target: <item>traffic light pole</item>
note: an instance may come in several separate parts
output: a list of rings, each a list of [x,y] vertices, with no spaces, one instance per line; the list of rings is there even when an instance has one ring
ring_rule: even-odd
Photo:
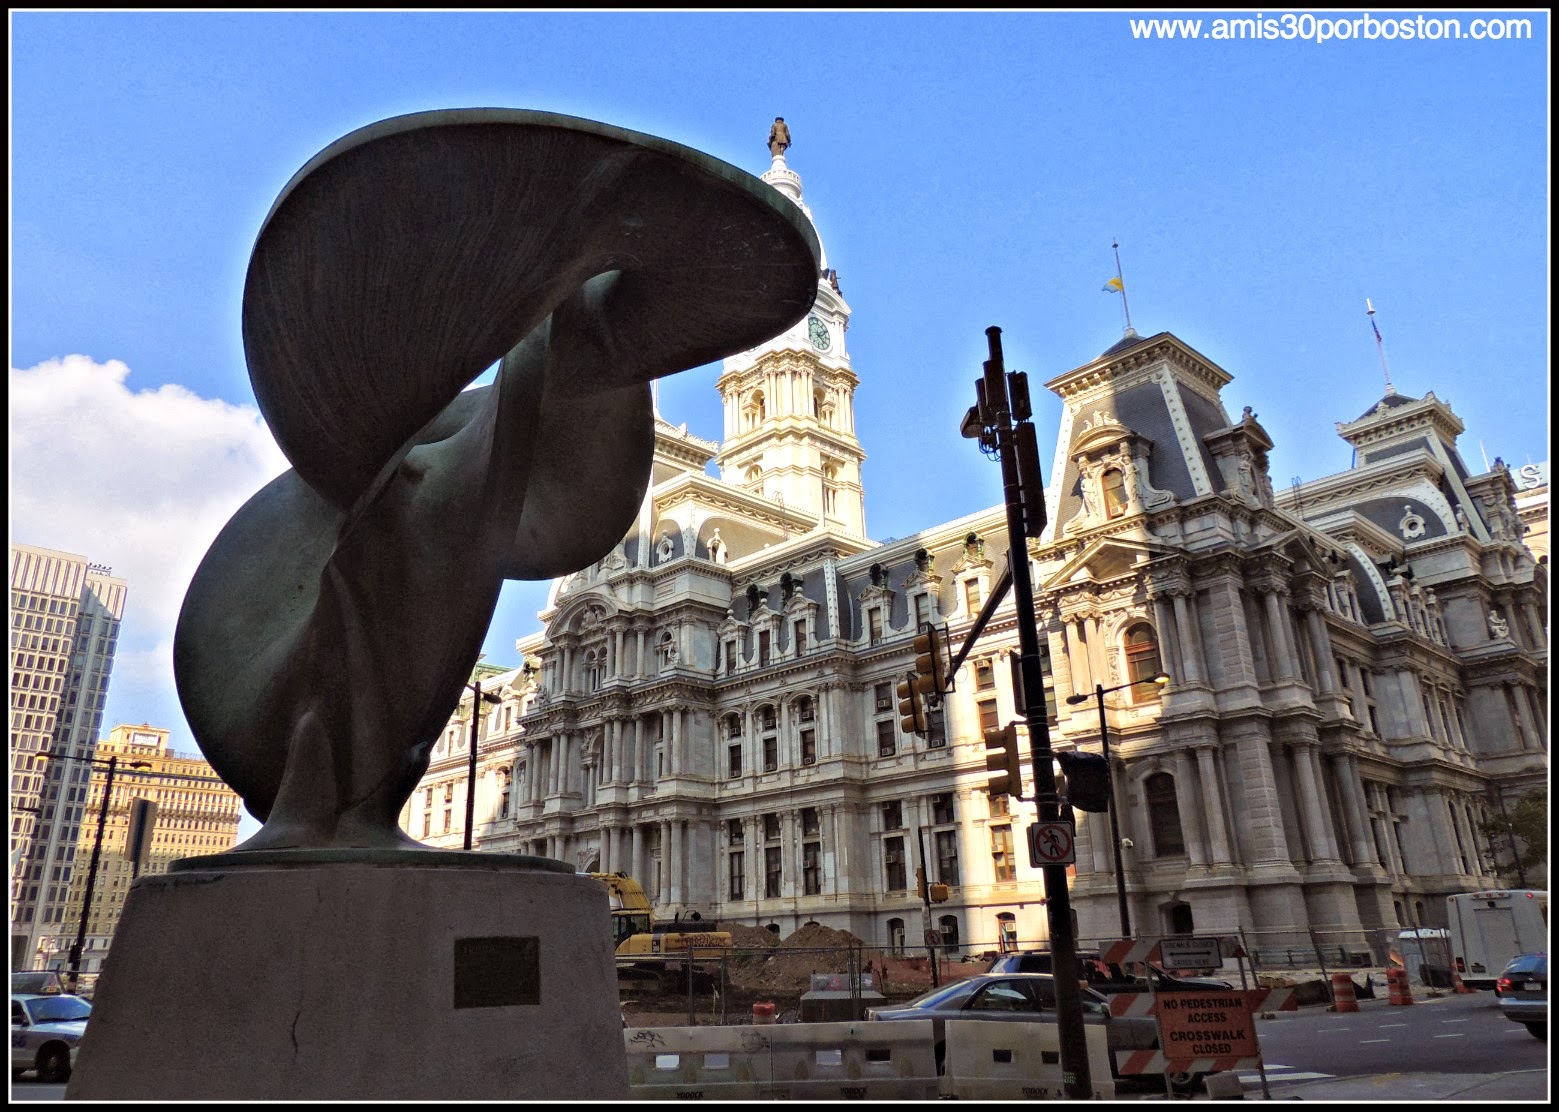
[[[1009,379],[1004,366],[999,327],[986,329],[990,357],[984,367],[977,408],[984,436],[994,436],[1002,471],[1010,546],[1009,561],[1016,614],[1025,716],[1029,733],[1035,797],[1041,822],[1059,821],[1062,812],[1056,788],[1044,698],[1044,677],[1034,611],[1025,522],[1039,520],[1042,512],[1034,500],[1044,498],[1035,465],[1029,478],[1033,490],[1022,490],[1017,444],[1020,433],[1013,422],[1013,406],[1009,405]],[[1078,979],[1063,972],[1076,969],[1076,941],[1073,929],[1066,864],[1043,866],[1056,993],[1058,1038],[1064,1088],[1071,1099],[1092,1099],[1093,1092]],[[1020,425],[1028,420],[1026,395],[1017,406]],[[1025,510],[1024,494],[1031,500]]]
[[[926,860],[923,827],[917,826],[917,841],[922,865],[917,871],[917,887],[923,902],[923,930],[928,952],[932,984],[933,987],[939,987],[938,957],[935,945],[931,942],[932,914],[929,892],[929,879],[926,870]]]

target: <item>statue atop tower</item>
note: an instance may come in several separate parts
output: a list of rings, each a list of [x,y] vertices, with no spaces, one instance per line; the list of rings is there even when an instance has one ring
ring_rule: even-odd
[[[784,118],[777,116],[771,128],[768,139],[768,146],[772,157],[777,159],[783,157],[791,142],[790,132]]]

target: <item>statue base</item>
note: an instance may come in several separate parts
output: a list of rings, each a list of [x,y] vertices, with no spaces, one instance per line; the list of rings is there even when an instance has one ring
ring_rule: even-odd
[[[102,976],[66,1098],[74,1100],[602,1100],[627,1098],[627,1075],[606,888],[562,863],[543,858],[414,850],[287,850],[232,853],[182,860],[166,875],[141,877],[132,888]]]

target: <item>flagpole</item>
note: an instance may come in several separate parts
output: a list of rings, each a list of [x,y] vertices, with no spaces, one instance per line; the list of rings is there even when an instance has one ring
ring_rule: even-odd
[[[1387,393],[1394,395],[1395,391],[1390,379],[1389,370],[1383,347],[1383,339],[1373,319],[1376,311],[1373,306],[1370,298],[1366,298],[1367,311],[1375,338],[1378,352],[1384,375]]]
[[[1127,331],[1131,330],[1131,324],[1123,276],[1120,261],[1117,241],[1112,240],[1112,247],[1117,265],[1117,279],[1120,283],[1120,289]]]

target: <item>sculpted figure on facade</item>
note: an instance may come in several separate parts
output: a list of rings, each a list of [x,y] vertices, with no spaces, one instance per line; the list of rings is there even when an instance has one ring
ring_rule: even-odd
[[[372,124],[328,146],[287,184],[261,229],[249,262],[241,313],[246,360],[259,407],[292,467],[237,511],[203,558],[184,601],[174,642],[174,668],[182,703],[199,748],[265,826],[240,849],[413,846],[396,822],[471,674],[504,580],[560,577],[599,561],[628,532],[649,481],[654,441],[650,381],[757,345],[802,319],[816,295],[820,250],[807,218],[755,177],[670,142],[573,117],[508,109],[466,109],[413,114]],[[492,386],[465,388],[494,363],[500,366]]]
[[[1491,608],[1488,615],[1488,623],[1490,634],[1493,639],[1508,639],[1510,635],[1508,622],[1496,610]]]

